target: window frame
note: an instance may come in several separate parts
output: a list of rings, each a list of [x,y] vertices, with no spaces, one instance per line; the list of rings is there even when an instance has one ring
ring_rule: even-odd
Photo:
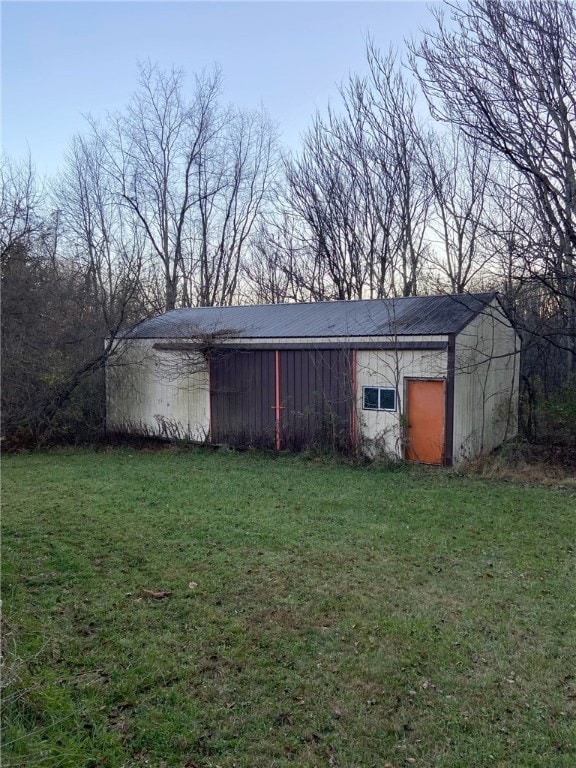
[[[366,385],[362,387],[362,410],[393,413],[397,411],[397,388],[390,386]],[[366,405],[366,390],[378,390],[378,407],[371,407]],[[392,392],[394,396],[394,408],[385,408],[381,407],[382,400],[381,397],[382,392]]]

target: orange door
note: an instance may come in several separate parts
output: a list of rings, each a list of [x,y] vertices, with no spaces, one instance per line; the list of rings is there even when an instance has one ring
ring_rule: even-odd
[[[407,412],[407,434],[406,459],[419,462],[441,465],[444,451],[444,380],[407,380],[406,398]]]

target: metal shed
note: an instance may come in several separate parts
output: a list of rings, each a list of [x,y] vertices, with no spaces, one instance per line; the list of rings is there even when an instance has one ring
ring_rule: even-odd
[[[315,444],[448,466],[492,449],[515,434],[518,396],[519,341],[494,293],[485,293],[352,301],[180,309],[146,320],[120,339],[107,370],[107,425],[109,430],[184,438],[199,442],[296,450]]]

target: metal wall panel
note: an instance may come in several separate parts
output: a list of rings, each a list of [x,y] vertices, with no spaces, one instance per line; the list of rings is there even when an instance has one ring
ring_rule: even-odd
[[[519,340],[513,328],[503,321],[500,309],[495,305],[472,321],[456,338],[455,349],[453,463],[478,456],[497,447],[505,440],[515,436],[517,432],[519,372]]]
[[[322,350],[281,350],[280,355],[281,435],[282,449],[299,450],[311,445],[342,450],[350,447],[351,437],[350,423],[352,402],[350,355],[349,350],[326,349]]]
[[[244,446],[275,447],[276,413],[275,367],[276,353],[279,359],[280,407],[280,448],[288,450],[300,450],[311,445],[341,449],[349,448],[351,437],[350,424],[352,401],[350,352],[342,350],[283,350],[278,352],[269,350],[220,350],[211,357],[211,438],[213,442]]]
[[[209,406],[208,367],[201,353],[189,352],[184,355],[174,351],[155,350],[151,341],[143,340],[121,340],[116,347],[114,356],[107,366],[107,430],[132,434],[152,435],[172,439],[188,439],[200,442],[206,441],[209,429]]]
[[[212,354],[210,364],[211,440],[216,443],[228,443],[238,446],[274,447],[275,416],[274,407],[275,402],[274,383],[274,352],[265,350],[246,351],[228,350],[220,350]]]

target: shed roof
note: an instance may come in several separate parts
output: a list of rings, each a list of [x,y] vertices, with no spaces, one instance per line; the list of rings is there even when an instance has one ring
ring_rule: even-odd
[[[493,293],[462,294],[347,301],[329,301],[325,302],[188,308],[174,310],[142,322],[127,334],[127,338],[177,339],[198,337],[205,334],[222,333],[235,338],[314,338],[384,336],[439,335],[459,332],[494,299],[497,294]]]

